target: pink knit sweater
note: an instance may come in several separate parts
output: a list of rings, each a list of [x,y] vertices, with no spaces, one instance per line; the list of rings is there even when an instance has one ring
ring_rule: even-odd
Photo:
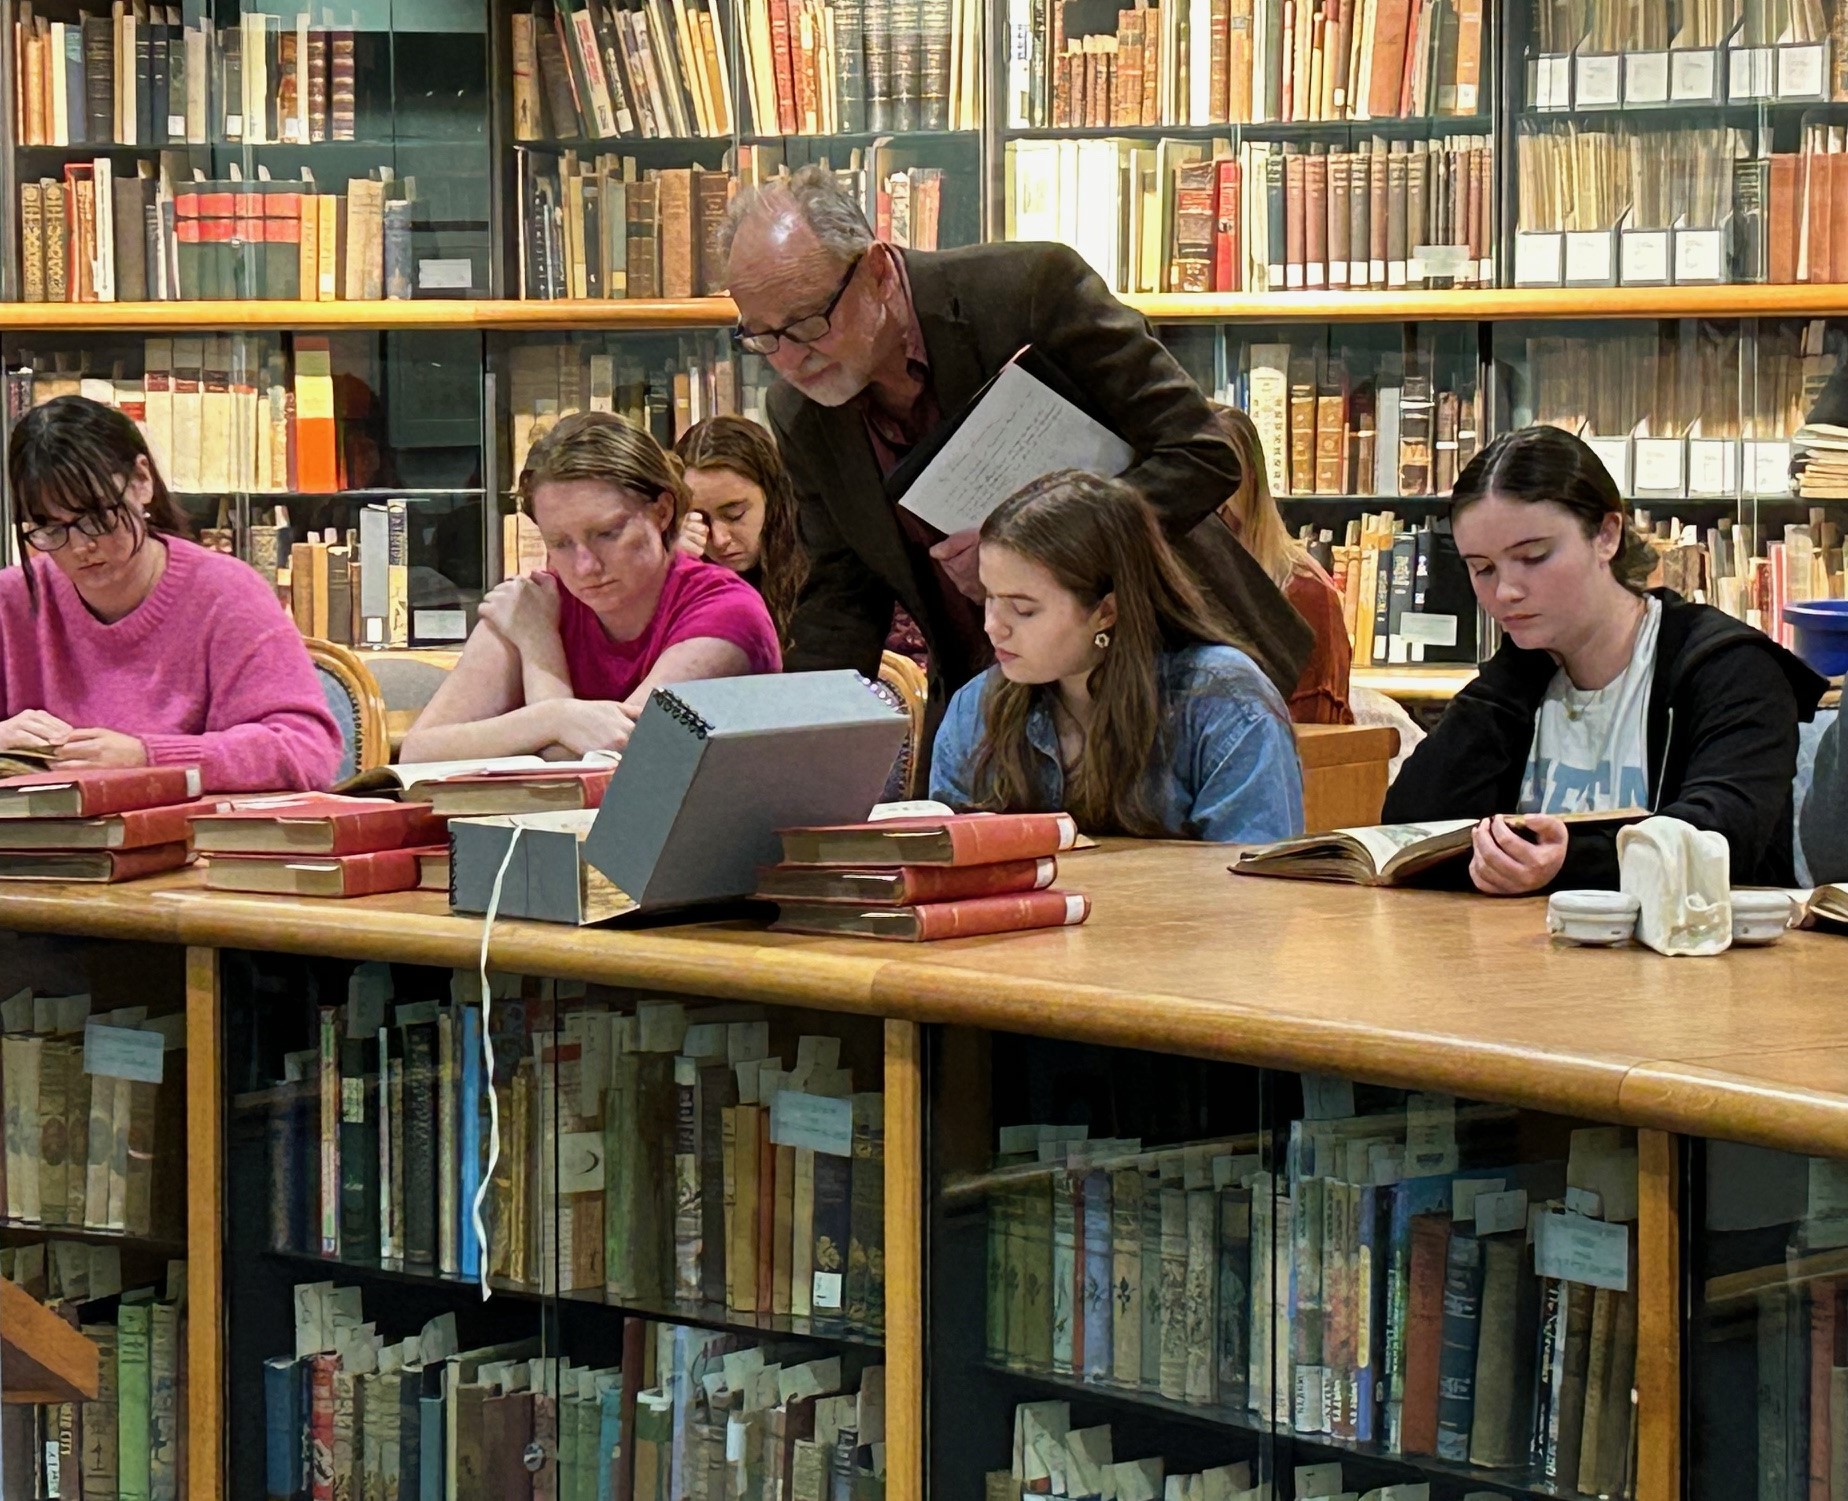
[[[206,791],[304,790],[325,787],[339,766],[343,744],[312,665],[293,624],[262,577],[242,561],[169,537],[167,568],[150,596],[113,625],[98,621],[50,558],[28,556],[37,573],[38,605],[34,611],[20,566],[0,571],[0,720],[36,707],[77,728],[103,728],[140,737],[152,764],[198,764]]]

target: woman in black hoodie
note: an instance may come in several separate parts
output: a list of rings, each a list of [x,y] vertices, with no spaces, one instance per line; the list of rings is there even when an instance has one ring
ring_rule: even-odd
[[[1663,589],[1643,589],[1654,559],[1647,543],[1627,526],[1622,495],[1597,457],[1582,441],[1558,428],[1531,427],[1496,440],[1469,464],[1453,488],[1452,529],[1482,607],[1501,625],[1506,640],[1406,764],[1387,796],[1382,817],[1389,823],[1478,818],[1469,875],[1477,889],[1518,896],[1552,887],[1617,887],[1614,825],[1567,825],[1555,814],[1642,807],[1726,836],[1734,884],[1792,885],[1792,789],[1800,721],[1809,719],[1826,685],[1822,678],[1755,628]],[[1525,814],[1519,832],[1503,815]]]

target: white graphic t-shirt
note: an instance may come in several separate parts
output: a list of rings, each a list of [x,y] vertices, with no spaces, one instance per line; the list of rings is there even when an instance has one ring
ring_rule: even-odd
[[[1562,667],[1553,677],[1538,713],[1517,811],[1562,814],[1648,807],[1647,718],[1661,612],[1661,601],[1649,598],[1629,665],[1620,677],[1599,690],[1576,689]]]

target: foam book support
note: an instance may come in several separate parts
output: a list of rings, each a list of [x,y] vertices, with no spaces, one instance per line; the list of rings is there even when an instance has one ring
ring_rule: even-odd
[[[724,679],[683,684],[652,693],[596,812],[452,820],[451,907],[462,913],[486,912],[494,879],[517,828],[526,830],[507,865],[498,911],[502,916],[578,922],[752,895],[760,867],[777,861],[782,828],[861,821],[877,802],[908,729],[907,717],[880,699],[856,672],[838,671]]]

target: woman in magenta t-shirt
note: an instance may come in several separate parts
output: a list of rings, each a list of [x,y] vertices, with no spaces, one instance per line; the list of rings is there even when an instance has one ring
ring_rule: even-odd
[[[460,661],[424,711],[402,746],[406,763],[531,753],[571,756],[623,746],[651,690],[664,684],[781,670],[776,633],[760,596],[738,574],[687,556],[672,545],[687,505],[684,484],[653,438],[611,413],[579,413],[566,418],[535,444],[519,480],[520,502],[537,525],[547,550],[548,569],[502,583],[488,594]]]

